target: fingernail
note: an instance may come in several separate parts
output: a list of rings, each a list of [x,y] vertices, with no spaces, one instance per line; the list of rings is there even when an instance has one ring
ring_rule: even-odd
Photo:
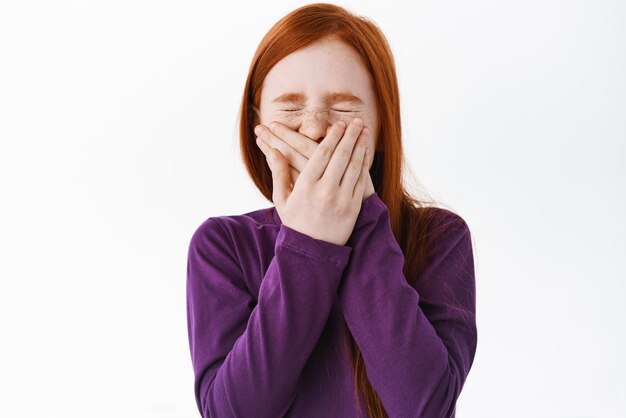
[[[261,125],[257,125],[254,129],[254,133],[257,135],[260,135],[262,131],[262,129]]]

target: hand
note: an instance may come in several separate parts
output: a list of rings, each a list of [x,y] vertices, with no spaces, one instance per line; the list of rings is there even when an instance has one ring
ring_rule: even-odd
[[[291,129],[287,126],[281,123],[275,121],[271,123],[269,128],[263,125],[257,125],[254,132],[258,135],[256,142],[259,147],[266,156],[272,147],[278,149],[288,160],[292,188],[308,160],[318,146],[317,142],[304,135]],[[362,198],[364,200],[375,192],[374,186],[368,169],[367,173],[366,184]],[[366,125],[362,130],[361,135],[366,137],[371,131]],[[369,160],[373,158],[373,150],[370,150],[371,157]],[[326,136],[329,133],[331,126],[327,129]]]
[[[356,117],[347,128],[342,120],[329,128],[326,136],[315,149],[299,174],[297,181],[290,187],[290,176],[289,164],[285,156],[279,151],[271,147],[265,155],[272,172],[273,182],[273,201],[283,224],[311,237],[344,246],[353,230],[360,209],[371,157],[365,155],[366,146],[360,134],[363,124],[362,119]]]

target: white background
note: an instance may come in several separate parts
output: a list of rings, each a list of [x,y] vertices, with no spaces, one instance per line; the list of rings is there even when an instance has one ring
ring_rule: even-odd
[[[238,154],[237,118],[245,80],[253,54],[263,35],[280,17],[306,2],[110,1],[1,1],[0,6],[0,417],[197,417],[184,303],[188,243],[196,227],[209,216],[239,214],[271,205],[252,184]],[[473,235],[477,281],[478,348],[473,366],[457,405],[457,417],[626,417],[623,395],[626,391],[626,261],[626,167],[626,1],[394,1],[337,3],[376,22],[388,37],[398,65],[405,150],[411,167],[426,190],[464,217]]]

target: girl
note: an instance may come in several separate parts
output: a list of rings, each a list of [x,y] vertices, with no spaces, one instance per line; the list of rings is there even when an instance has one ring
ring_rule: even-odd
[[[274,206],[238,215],[210,217],[198,227],[191,239],[187,269],[187,307],[189,339],[198,409],[203,417],[431,417],[454,417],[456,403],[473,362],[477,341],[474,265],[470,229],[459,215],[411,197],[403,188],[401,170],[403,160],[398,87],[392,52],[377,25],[338,6],[320,3],[298,8],[277,22],[264,37],[254,56],[246,82],[241,109],[240,132],[242,157],[253,182]]]

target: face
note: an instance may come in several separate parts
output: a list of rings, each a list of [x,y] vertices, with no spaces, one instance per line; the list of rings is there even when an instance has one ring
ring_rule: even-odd
[[[371,133],[366,141],[372,151],[377,146],[378,124],[377,103],[372,86],[370,76],[356,51],[341,41],[331,38],[327,38],[292,53],[276,63],[267,75],[263,83],[259,113],[260,123],[267,126],[273,121],[279,122],[319,143],[324,138],[327,128],[341,119],[349,124],[352,118],[360,117]]]

